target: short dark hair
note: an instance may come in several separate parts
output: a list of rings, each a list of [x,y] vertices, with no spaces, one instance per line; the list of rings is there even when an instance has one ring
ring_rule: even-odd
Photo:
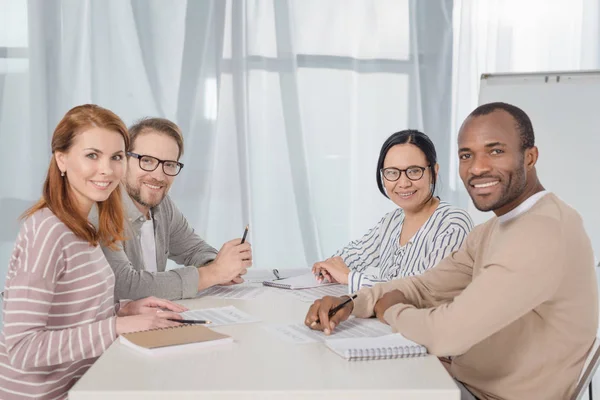
[[[183,136],[181,130],[174,122],[164,118],[152,118],[146,117],[137,121],[131,126],[129,127],[130,147],[133,151],[136,139],[138,136],[152,131],[164,134],[172,138],[176,141],[179,150],[177,159],[178,161],[183,154],[184,149],[183,142]]]
[[[469,117],[474,117],[487,115],[497,110],[502,110],[510,114],[515,121],[517,129],[520,135],[521,143],[523,151],[524,150],[535,146],[535,139],[533,127],[530,118],[523,110],[516,106],[502,102],[494,102],[490,103],[484,104],[472,111]]]
[[[381,172],[383,168],[385,158],[388,152],[393,146],[401,144],[412,144],[419,148],[424,153],[430,168],[432,179],[432,189],[430,195],[425,201],[426,204],[434,195],[437,180],[437,176],[435,172],[435,166],[437,163],[437,155],[434,144],[427,135],[417,130],[408,129],[394,133],[384,142],[381,148],[377,165],[376,177],[379,190],[385,197],[389,198],[384,188],[383,179]]]

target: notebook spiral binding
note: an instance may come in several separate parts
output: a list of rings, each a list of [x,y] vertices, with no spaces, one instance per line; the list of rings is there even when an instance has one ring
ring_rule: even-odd
[[[145,332],[158,331],[165,330],[182,328],[187,326],[191,326],[188,324],[180,324],[182,325],[157,328],[129,332],[122,335],[126,335],[141,332]]]
[[[288,284],[283,284],[271,281],[264,281],[263,284],[265,286],[280,288],[286,289],[290,289],[290,285]]]
[[[344,356],[349,360],[354,360],[358,361],[367,360],[393,359],[398,358],[405,358],[423,356],[427,355],[426,350],[421,346],[402,346],[398,347],[377,348],[361,349],[347,349]]]

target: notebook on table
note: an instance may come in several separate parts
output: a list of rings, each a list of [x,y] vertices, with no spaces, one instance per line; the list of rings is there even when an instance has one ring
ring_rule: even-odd
[[[231,337],[214,331],[202,325],[181,325],[174,327],[155,329],[124,334],[120,336],[120,342],[127,346],[148,354],[159,354],[172,351],[177,348],[183,348],[187,350],[192,348],[203,347],[230,342],[233,341]]]
[[[275,281],[306,274],[307,272],[311,272],[309,268],[283,269],[285,268],[277,269],[254,269],[254,267],[249,269],[243,277],[244,281],[248,283],[262,283],[265,281]]]
[[[272,287],[295,290],[298,289],[305,289],[318,287],[332,285],[337,285],[337,283],[328,283],[318,282],[313,274],[310,272],[302,275],[275,281],[264,281],[263,285]]]
[[[425,347],[407,339],[398,333],[377,337],[368,337],[337,339],[330,339],[326,340],[327,347],[345,359],[351,361],[389,359],[404,358],[427,355],[427,351]]]

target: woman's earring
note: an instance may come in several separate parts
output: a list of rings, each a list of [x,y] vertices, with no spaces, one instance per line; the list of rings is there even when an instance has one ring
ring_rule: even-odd
[[[61,171],[61,177],[64,177],[65,176],[65,172],[63,171]]]

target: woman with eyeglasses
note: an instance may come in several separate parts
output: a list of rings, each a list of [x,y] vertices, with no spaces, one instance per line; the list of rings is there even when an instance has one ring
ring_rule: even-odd
[[[351,242],[328,259],[314,264],[313,271],[318,280],[348,284],[350,294],[364,287],[369,287],[377,283],[399,278],[420,274],[433,267],[443,258],[459,248],[473,227],[472,221],[467,212],[442,201],[434,195],[439,169],[435,147],[427,135],[415,130],[405,130],[393,134],[385,141],[381,149],[377,165],[377,184],[381,193],[395,203],[399,207],[384,216],[375,227],[370,230],[360,239]]]
[[[71,109],[59,123],[54,132],[51,143],[52,154],[41,200],[27,211],[9,263],[3,299],[3,328],[0,334],[0,398],[4,400],[28,398],[45,399],[65,399],[68,391],[120,334],[137,331],[177,326],[184,307],[165,300],[150,298],[114,304],[115,277],[99,245],[113,246],[123,238],[123,213],[119,183],[125,171],[125,155],[129,142],[127,128],[118,116],[108,110],[95,105],[83,105]],[[87,219],[90,209],[97,204],[99,211],[99,229],[94,228]]]

